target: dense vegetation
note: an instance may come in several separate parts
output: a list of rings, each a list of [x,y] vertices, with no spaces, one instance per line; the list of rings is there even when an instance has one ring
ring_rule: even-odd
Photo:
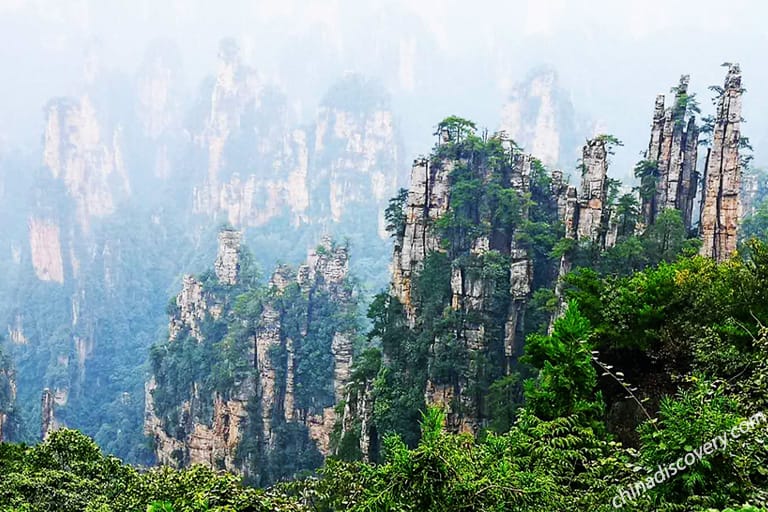
[[[141,472],[102,455],[94,443],[75,431],[60,430],[34,448],[4,444],[0,453],[0,474],[5,485],[0,490],[1,510],[108,510],[194,511],[213,510],[334,511],[416,510],[421,511],[469,510],[613,510],[622,491],[652,476],[655,471],[740,424],[754,407],[750,401],[755,394],[766,396],[765,385],[741,386],[701,374],[689,377],[684,388],[662,401],[658,412],[641,426],[639,447],[626,447],[606,433],[603,402],[597,387],[600,365],[595,363],[596,330],[574,302],[559,321],[552,335],[532,338],[526,356],[540,373],[526,383],[527,404],[506,434],[489,434],[479,441],[471,436],[445,433],[443,412],[432,407],[422,416],[419,442],[410,450],[398,435],[388,436],[384,442],[384,455],[380,464],[329,460],[316,477],[283,484],[266,492],[241,486],[235,477],[198,466],[180,472],[165,468]],[[765,470],[768,454],[764,445],[765,419],[737,440],[678,475],[652,486],[625,505],[623,510],[649,511],[664,510],[763,510],[742,504],[764,502],[768,475]],[[754,343],[767,344],[768,330],[763,329]]]
[[[185,444],[196,425],[214,426],[215,401],[239,401],[248,413],[239,428],[242,433],[232,465],[227,465],[222,458],[213,461],[219,469],[236,467],[247,476],[249,483],[264,485],[319,467],[323,460],[304,423],[288,420],[289,416],[323,415],[324,410],[335,406],[333,345],[335,335],[348,334],[354,343],[357,328],[358,304],[353,282],[346,278],[340,283],[331,285],[324,281],[323,267],[305,268],[306,275],[299,279],[297,270],[285,265],[279,266],[269,284],[262,281],[248,249],[240,247],[237,283],[229,285],[221,283],[212,269],[197,277],[201,285],[204,310],[196,323],[182,321],[181,307],[174,296],[166,309],[179,331],[155,344],[150,351],[150,366],[155,385],[152,391],[153,410],[162,423],[164,434]],[[255,339],[263,333],[270,335],[266,357],[269,369],[260,368],[254,362],[263,355],[256,354]],[[317,258],[335,258],[340,250],[346,259],[347,248],[330,243],[316,248]],[[270,388],[272,406],[265,414],[263,372],[274,372]],[[170,454],[175,464],[185,466],[190,464],[188,451],[178,449]],[[284,411],[288,370],[291,374],[293,410]],[[262,424],[266,416],[270,425]]]

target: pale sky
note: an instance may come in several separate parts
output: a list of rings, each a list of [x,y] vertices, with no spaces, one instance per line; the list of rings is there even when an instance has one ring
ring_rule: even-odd
[[[457,113],[494,129],[509,85],[523,78],[531,68],[547,63],[557,69],[578,113],[598,123],[628,143],[616,156],[616,164],[626,171],[645,144],[655,94],[668,91],[682,73],[691,74],[691,88],[699,94],[703,106],[708,107],[709,85],[722,83],[724,61],[741,62],[747,91],[744,104],[745,129],[756,148],[756,164],[768,164],[768,121],[761,118],[768,109],[768,96],[761,84],[768,80],[764,54],[768,46],[768,3],[756,0],[700,1],[662,0],[523,0],[488,1],[444,0],[218,0],[0,0],[0,65],[4,77],[0,84],[0,148],[21,146],[33,148],[40,142],[43,106],[50,97],[78,94],[83,86],[84,55],[89,47],[100,57],[102,69],[132,80],[149,43],[161,37],[179,46],[187,94],[194,95],[204,77],[214,72],[218,40],[231,35],[240,41],[246,60],[267,79],[285,89],[299,115],[310,119],[326,88],[345,71],[358,71],[379,78],[392,93],[396,113],[412,143],[408,148],[413,154],[426,151],[431,140],[430,128],[445,115]]]

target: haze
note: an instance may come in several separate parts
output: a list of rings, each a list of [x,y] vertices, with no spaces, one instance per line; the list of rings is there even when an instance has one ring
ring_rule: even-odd
[[[231,36],[240,42],[245,61],[286,91],[298,120],[310,119],[323,92],[345,71],[357,71],[382,80],[392,95],[394,110],[403,131],[408,158],[429,150],[432,126],[453,112],[493,129],[499,125],[499,113],[510,85],[524,78],[530,69],[545,64],[557,69],[563,87],[571,93],[575,111],[599,128],[624,140],[625,147],[618,149],[611,175],[625,178],[646,144],[654,96],[669,89],[683,72],[691,74],[691,90],[697,93],[704,110],[710,110],[708,85],[722,83],[721,62],[740,62],[744,73],[746,133],[752,140],[758,167],[765,161],[766,124],[758,115],[768,109],[768,96],[759,85],[768,78],[762,50],[766,47],[766,4],[756,1],[702,2],[648,1],[585,1],[545,0],[490,2],[440,1],[226,1],[213,3],[200,1],[75,1],[3,0],[0,4],[0,65],[5,72],[0,85],[0,140],[3,148],[39,153],[43,122],[42,108],[50,97],[76,95],[86,81],[85,63],[95,64],[126,82],[133,79],[148,47],[161,39],[179,48],[186,97],[194,96],[204,78],[215,73],[218,40]]]

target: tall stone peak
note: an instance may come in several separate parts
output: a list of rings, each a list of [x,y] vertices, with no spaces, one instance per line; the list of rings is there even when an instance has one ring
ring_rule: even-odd
[[[608,164],[608,151],[605,139],[600,136],[590,140],[584,145],[582,153],[581,178],[581,184],[578,199],[579,208],[576,226],[577,238],[581,240],[588,240],[603,246],[605,245],[606,223],[607,178]]]
[[[688,91],[690,75],[682,75],[677,86],[672,88],[674,94],[672,105],[666,106],[666,96],[661,94],[656,97],[651,128],[651,135],[645,159],[654,170],[656,182],[654,191],[643,196],[641,208],[644,226],[648,226],[654,223],[659,213],[666,209],[678,209],[681,213],[685,227],[690,229],[693,223],[692,212],[697,191],[699,176],[697,171],[698,143],[699,128],[691,111],[695,101]]]
[[[568,93],[562,88],[557,72],[551,67],[542,67],[532,70],[527,77],[513,86],[502,109],[500,128],[504,132],[528,152],[548,166],[555,166],[576,160],[579,134],[584,131],[578,126],[573,106]]]
[[[207,277],[185,277],[182,289],[170,314],[169,338],[158,344],[162,347],[153,358],[152,377],[145,384],[145,432],[153,438],[158,462],[175,466],[199,463],[247,475],[257,482],[266,483],[293,475],[292,470],[281,466],[279,453],[301,452],[305,454],[290,463],[296,471],[313,468],[330,452],[331,436],[336,420],[335,406],[343,399],[343,392],[351,373],[355,327],[344,320],[358,310],[348,280],[347,248],[325,238],[304,264],[296,270],[288,265],[278,265],[267,284],[242,283],[241,288],[207,287]],[[233,257],[239,253],[241,239],[237,230],[222,230],[219,239],[225,255],[218,257],[214,268],[221,283],[235,284],[231,278],[237,266]],[[210,364],[215,367],[235,369],[223,375],[209,369],[187,377],[187,384],[178,385],[178,361],[195,360],[199,352],[220,346]],[[236,297],[245,297],[249,304],[241,311],[235,304]]]
[[[725,80],[717,105],[712,134],[712,146],[708,149],[703,182],[703,192],[700,227],[702,242],[700,254],[722,261],[730,257],[736,249],[741,208],[740,192],[742,171],[739,151],[741,142],[741,112],[743,91],[739,64],[729,64]]]
[[[556,198],[558,215],[564,225],[564,238],[586,243],[595,244],[600,251],[611,246],[616,242],[615,230],[611,229],[612,211],[607,203],[609,182],[607,173],[609,163],[608,158],[610,153],[609,146],[611,142],[606,136],[598,136],[587,141],[582,149],[581,170],[581,182],[578,188],[564,183],[560,172],[554,173],[553,192]],[[564,253],[560,259],[554,293],[558,300],[558,307],[550,319],[549,328],[550,334],[554,326],[554,321],[565,312],[566,305],[563,299],[563,288],[564,278],[572,268],[572,262],[569,253]]]
[[[46,440],[50,434],[50,433],[60,427],[55,417],[54,411],[56,404],[55,394],[49,388],[45,388],[42,393],[41,404],[41,439]]]
[[[55,180],[60,180],[75,203],[77,219],[84,230],[88,227],[92,218],[104,217],[114,212],[118,201],[130,194],[131,188],[122,152],[122,131],[119,126],[111,130],[100,121],[95,105],[87,94],[78,98],[58,98],[50,101],[46,108],[46,125],[44,137],[43,163]]]
[[[319,280],[329,289],[337,287],[346,281],[349,268],[349,250],[346,244],[336,244],[330,236],[324,236],[319,244],[314,250],[310,251],[307,262],[310,271],[309,275],[311,279]]]
[[[218,251],[214,266],[215,273],[220,283],[226,285],[232,285],[237,284],[238,276],[240,268],[240,249],[242,238],[242,232],[232,229],[223,229],[218,236]]]
[[[404,306],[411,325],[415,322],[415,308],[411,295],[413,277],[420,269],[428,254],[440,248],[440,241],[432,228],[433,223],[448,211],[450,190],[449,177],[453,164],[448,162],[438,165],[426,158],[419,158],[413,163],[408,194],[404,205],[405,221],[402,232],[397,234],[395,241],[392,270],[392,292]]]
[[[219,68],[210,101],[210,112],[203,132],[196,139],[208,153],[208,165],[205,180],[193,190],[195,211],[224,218],[236,227],[261,227],[287,214],[295,228],[309,227],[316,232],[334,232],[338,224],[351,222],[361,211],[378,221],[367,223],[382,239],[386,239],[383,218],[388,199],[395,193],[402,177],[401,148],[396,122],[387,93],[377,81],[357,74],[350,74],[330,86],[321,101],[315,117],[309,126],[296,124],[295,115],[281,88],[264,82],[253,69],[244,64],[234,43],[230,41],[220,52]]]
[[[459,240],[451,237],[439,227],[440,221],[451,215],[452,190],[458,179],[452,170],[460,167],[482,182],[493,182],[513,195],[524,197],[530,193],[534,158],[516,148],[500,133],[493,136],[503,148],[503,153],[494,153],[496,166],[479,165],[464,153],[462,130],[443,126],[439,131],[439,142],[432,156],[415,160],[412,167],[410,187],[402,205],[402,225],[396,227],[390,294],[403,306],[405,321],[413,333],[431,332],[425,325],[434,320],[425,320],[421,299],[427,291],[419,287],[425,267],[447,257],[446,306],[467,320],[450,332],[459,350],[467,350],[467,361],[479,354],[495,360],[500,366],[494,370],[502,374],[509,368],[505,365],[518,353],[522,339],[523,311],[531,291],[532,261],[527,246],[519,241],[517,224],[496,225],[498,220],[480,214],[471,221],[479,225],[496,226],[486,233]],[[471,391],[483,377],[474,368],[458,369],[454,377],[448,378],[438,369],[445,341],[436,336],[433,340],[423,392],[426,403],[446,406],[448,413],[448,427],[455,431],[478,432],[485,422],[483,399]],[[497,258],[501,263],[498,278],[488,278],[483,269]],[[506,303],[501,312],[494,309],[500,307],[492,297],[501,287]],[[521,207],[520,216],[527,219],[528,207]],[[357,404],[354,409],[364,411],[368,406]],[[492,341],[497,335],[503,344]],[[493,321],[478,320],[493,317]]]

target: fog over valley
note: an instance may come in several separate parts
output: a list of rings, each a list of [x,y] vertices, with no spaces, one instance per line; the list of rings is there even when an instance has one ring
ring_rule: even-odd
[[[0,0],[0,425],[0,512],[235,511],[632,511],[768,512],[765,436],[768,389],[768,71],[768,4],[754,0],[522,0],[469,2],[456,0]]]

